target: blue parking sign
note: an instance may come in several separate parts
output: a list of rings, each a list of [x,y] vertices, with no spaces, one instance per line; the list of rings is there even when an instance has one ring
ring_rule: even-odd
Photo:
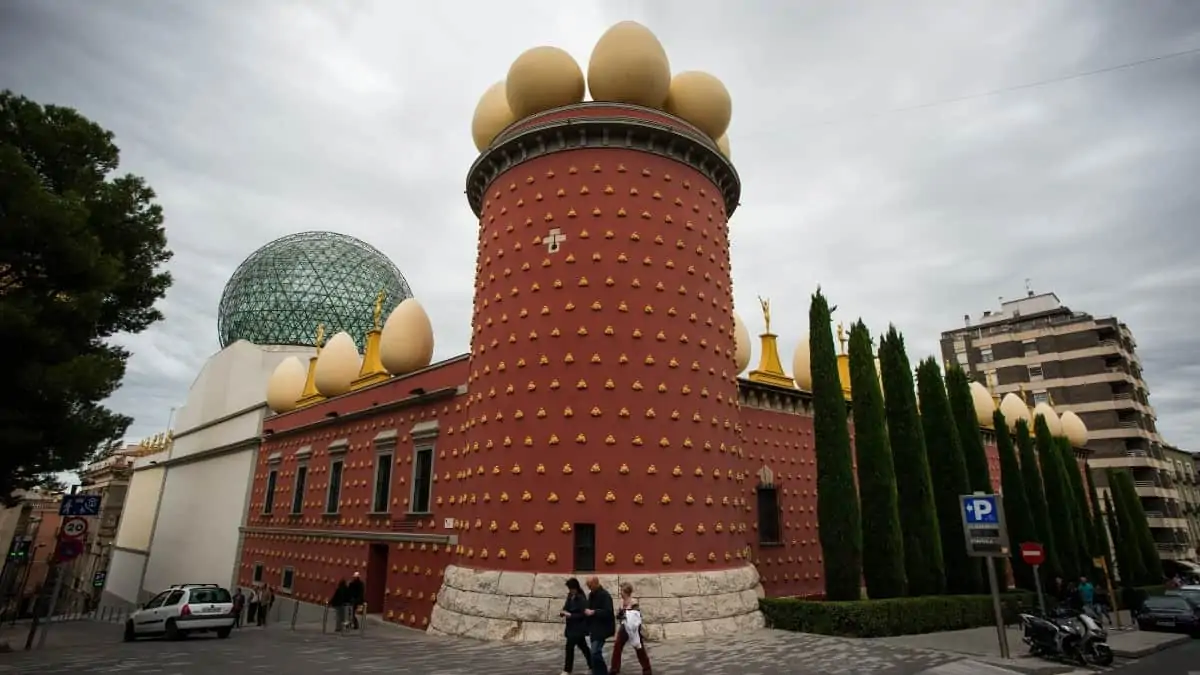
[[[60,515],[67,516],[99,516],[101,501],[100,496],[96,495],[64,495],[60,507]]]
[[[997,524],[1001,521],[995,495],[965,495],[961,496],[964,521],[969,524]]]

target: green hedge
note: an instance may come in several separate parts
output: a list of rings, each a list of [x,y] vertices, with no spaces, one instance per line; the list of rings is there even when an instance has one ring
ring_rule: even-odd
[[[1157,586],[1123,587],[1118,590],[1121,597],[1121,609],[1126,609],[1139,610],[1142,604],[1148,596],[1162,595],[1167,591],[1166,587],[1162,585]]]
[[[878,637],[948,631],[995,625],[991,595],[961,595],[957,596],[936,596],[837,602],[781,598],[760,599],[760,606],[770,627],[783,630],[849,637]],[[1017,612],[1037,610],[1036,594],[1023,592],[1011,592],[1001,595],[1006,622],[1015,623]]]

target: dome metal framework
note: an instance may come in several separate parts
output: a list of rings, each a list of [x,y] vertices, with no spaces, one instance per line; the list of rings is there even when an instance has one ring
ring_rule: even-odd
[[[326,338],[344,330],[362,347],[364,336],[374,325],[374,306],[380,290],[384,293],[383,314],[413,294],[401,271],[384,254],[361,240],[337,233],[316,231],[292,234],[273,241],[254,252],[238,267],[225,286],[218,309],[218,336],[222,349],[240,339],[261,345],[315,346],[318,325],[323,325]]]

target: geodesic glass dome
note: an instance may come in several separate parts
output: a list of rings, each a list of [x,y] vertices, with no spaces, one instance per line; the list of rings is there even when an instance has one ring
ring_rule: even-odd
[[[373,327],[373,311],[377,295],[384,290],[383,316],[403,300],[412,297],[411,289],[399,269],[377,249],[353,237],[330,232],[303,232],[274,240],[253,253],[238,267],[225,286],[218,309],[218,333],[222,349],[241,338],[257,345],[283,345],[314,346],[318,325],[324,324],[326,338],[344,330],[362,347],[365,333]]]

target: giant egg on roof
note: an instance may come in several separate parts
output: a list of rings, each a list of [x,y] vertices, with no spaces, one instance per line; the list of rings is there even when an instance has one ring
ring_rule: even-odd
[[[714,140],[722,138],[728,128],[732,114],[732,103],[729,92],[721,81],[712,75],[702,71],[687,71],[675,75],[671,81],[668,95],[664,107],[667,112],[677,116],[694,125]]]
[[[599,38],[590,57],[587,74],[587,85],[594,101],[626,103],[661,109],[669,93],[671,82],[670,64],[664,48],[655,35],[647,27],[632,21],[624,21],[614,25]]]
[[[585,89],[584,75],[576,61],[565,50],[550,46],[540,46],[525,51],[511,65],[506,78],[505,93],[509,109],[515,118],[519,119],[554,108],[578,103],[583,100]]]

